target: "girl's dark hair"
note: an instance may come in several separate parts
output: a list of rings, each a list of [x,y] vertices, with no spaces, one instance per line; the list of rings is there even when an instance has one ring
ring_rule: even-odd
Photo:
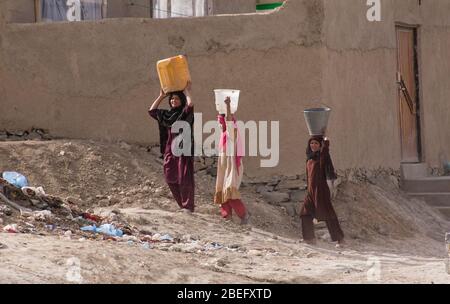
[[[181,104],[181,108],[183,108],[185,107],[187,103],[187,99],[186,96],[183,91],[178,91],[174,92],[171,92],[169,95],[169,104],[171,108],[170,101],[174,95],[178,96],[180,98]]]

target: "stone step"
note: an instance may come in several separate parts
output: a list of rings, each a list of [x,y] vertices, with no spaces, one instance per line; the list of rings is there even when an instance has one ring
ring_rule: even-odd
[[[440,211],[440,212],[444,217],[447,221],[450,221],[450,207],[433,207],[435,208]]]
[[[412,164],[401,164],[400,168],[401,178],[406,180],[411,179],[422,178],[427,177],[428,164],[424,163],[414,163]]]
[[[435,207],[440,207],[438,206],[446,207],[450,207],[450,192],[437,193],[433,193],[427,192],[429,193],[407,193],[412,197],[414,197],[422,199],[429,205]]]
[[[446,176],[444,177],[429,177],[413,179],[401,179],[400,185],[401,189],[406,192],[413,193],[445,193],[450,192],[450,177]]]

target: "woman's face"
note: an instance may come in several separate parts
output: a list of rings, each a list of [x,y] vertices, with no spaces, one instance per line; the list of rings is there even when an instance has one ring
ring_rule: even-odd
[[[311,140],[310,145],[311,150],[314,152],[316,152],[320,150],[320,144],[319,142],[315,140]]]
[[[181,106],[181,101],[179,97],[180,96],[174,95],[173,95],[170,100],[170,104],[172,108],[176,108],[180,106]]]

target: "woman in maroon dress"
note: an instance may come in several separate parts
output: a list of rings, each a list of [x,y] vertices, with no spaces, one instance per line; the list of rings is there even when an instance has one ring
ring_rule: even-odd
[[[173,92],[169,94],[165,94],[162,89],[159,96],[154,102],[149,110],[149,115],[158,121],[160,135],[161,153],[163,154],[164,162],[163,166],[165,179],[175,199],[180,207],[183,211],[194,212],[194,192],[195,188],[194,177],[193,142],[193,129],[194,119],[193,104],[190,91],[190,81],[184,91]],[[180,156],[172,151],[172,144],[174,140],[181,133],[175,133],[171,126],[178,121],[185,121],[191,126],[191,135],[190,150],[188,155],[182,154]],[[169,97],[170,110],[158,109],[160,104],[168,95]],[[181,140],[179,148],[183,149],[182,145],[189,144]]]
[[[337,247],[344,243],[344,235],[339,223],[337,216],[331,202],[330,191],[327,183],[327,179],[337,179],[329,152],[329,140],[320,136],[314,136],[309,139],[306,152],[307,158],[306,168],[307,178],[307,191],[303,206],[301,210],[302,228],[302,232],[304,241],[311,244],[315,244],[315,236],[313,219],[320,221],[325,221],[333,242],[337,242]]]

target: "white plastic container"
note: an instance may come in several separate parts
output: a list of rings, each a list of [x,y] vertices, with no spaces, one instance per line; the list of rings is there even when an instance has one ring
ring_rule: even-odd
[[[240,90],[226,89],[216,89],[214,90],[215,96],[215,101],[216,109],[219,113],[220,114],[226,114],[227,112],[227,108],[225,102],[224,102],[227,97],[230,97],[231,101],[230,107],[231,109],[231,113],[233,114],[237,111],[238,107],[239,97],[240,93]]]

